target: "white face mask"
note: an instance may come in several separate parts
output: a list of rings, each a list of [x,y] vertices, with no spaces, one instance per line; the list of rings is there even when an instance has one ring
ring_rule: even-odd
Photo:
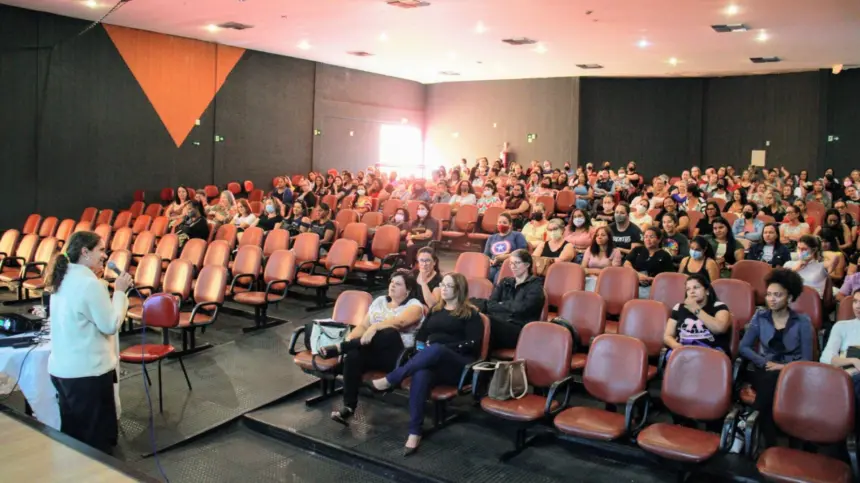
[[[643,205],[638,205],[637,208],[637,213],[641,214],[640,215],[645,213],[647,210],[647,208]]]
[[[366,192],[364,189],[359,189],[358,191],[357,189],[357,194],[360,196],[364,196]]]
[[[401,214],[396,214],[394,218],[396,223],[402,223],[404,220],[404,216]]]
[[[551,239],[555,241],[556,241],[561,239],[563,235],[563,231],[561,230],[554,230],[549,232],[548,232]]]
[[[484,190],[483,194],[484,194],[485,197],[491,197],[493,194],[494,193],[490,190]]]
[[[573,218],[573,223],[576,227],[580,227],[585,224],[585,220],[586,219],[577,217],[578,218]]]
[[[427,216],[428,212],[425,210],[418,210],[417,213],[420,218],[423,218]]]

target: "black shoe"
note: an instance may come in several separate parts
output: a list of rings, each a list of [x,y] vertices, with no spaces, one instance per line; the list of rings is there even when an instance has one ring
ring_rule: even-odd
[[[419,446],[413,447],[408,447],[404,446],[403,453],[403,457],[408,457],[414,454],[418,451]]]
[[[349,426],[349,419],[351,419],[354,414],[354,410],[348,407],[344,407],[337,411],[333,412],[331,415],[331,419],[345,426]]]

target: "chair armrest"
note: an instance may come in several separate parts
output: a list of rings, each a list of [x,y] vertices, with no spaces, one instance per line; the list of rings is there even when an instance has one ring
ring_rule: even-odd
[[[25,265],[22,271],[22,279],[27,280],[39,278],[43,272],[48,263],[45,262],[32,262]],[[27,277],[26,275],[30,270],[36,268],[36,276]]]
[[[856,480],[860,474],[860,465],[858,465],[857,449],[858,443],[857,438],[857,434],[852,431],[848,436],[846,440],[846,445],[853,477],[856,482]]]
[[[267,283],[265,290],[265,297],[268,302],[268,296],[273,293],[272,290],[273,285],[278,283],[282,283],[286,284],[282,294],[280,294],[280,298],[271,302],[278,302],[282,300],[286,297],[290,285],[292,285],[291,281],[286,279],[281,280],[272,280]]]
[[[146,292],[146,297],[156,292],[156,288],[153,286],[142,286],[136,287],[132,286],[127,289],[126,293],[127,295],[132,292],[136,291],[142,297],[144,297],[144,292]]]
[[[571,387],[571,383],[573,380],[573,376],[568,376],[563,379],[555,382],[551,385],[548,393],[544,412],[546,416],[554,416],[563,410],[568,405],[570,396]],[[565,388],[565,393],[564,398],[559,406],[554,410],[551,409],[552,403],[558,390],[563,387]]]
[[[8,265],[9,260],[10,261],[15,261],[19,263],[22,267],[27,264],[26,259],[22,258],[24,257],[10,256],[6,256],[3,261],[3,265]]]
[[[647,390],[631,396],[627,401],[625,409],[625,432],[630,438],[635,438],[636,434],[643,429],[647,421],[651,402],[650,395]],[[636,411],[641,409],[640,420],[637,422],[633,421],[637,415]]]
[[[331,269],[327,271],[326,276],[326,285],[329,286],[331,278],[334,278],[334,273],[336,270],[345,269],[345,273],[344,273],[343,277],[336,277],[344,280],[348,277],[352,267],[347,265],[341,265],[339,266],[335,266],[331,267]]]
[[[417,353],[417,349],[414,347],[406,347],[399,355],[395,367],[400,367],[402,366]]]
[[[470,365],[470,369],[473,373],[472,378],[472,387],[471,392],[474,400],[477,402],[486,395],[486,388],[482,388],[481,383],[492,377],[493,371],[487,370],[474,370],[475,366],[484,361],[478,361]]]
[[[221,307],[221,303],[211,302],[203,302],[195,305],[192,310],[189,320],[190,320],[190,326],[194,326],[193,320],[198,311],[207,309],[214,308],[214,312],[212,315],[212,319],[216,318],[218,313],[218,309]]]
[[[759,413],[758,411],[754,411],[746,418],[746,427],[744,433],[744,447],[746,455],[752,460],[754,461],[758,458],[759,448],[758,448],[760,440]]]
[[[229,294],[232,295],[234,294],[234,289],[237,282],[241,279],[247,278],[251,278],[251,286],[255,282],[257,278],[257,274],[244,273],[246,274],[239,274],[234,276],[232,281],[231,281]]]
[[[669,351],[667,347],[662,347],[659,354],[657,362],[658,375],[662,376],[665,370],[666,364],[668,359],[667,355]]]
[[[318,266],[318,261],[312,260],[313,261],[308,261],[304,262],[301,264],[299,266],[296,270],[297,273],[303,271],[304,267],[309,266],[311,267],[309,272],[307,273],[312,274],[314,273],[314,269]]]
[[[474,222],[467,222],[466,227],[464,231],[466,233],[474,233],[477,227],[477,221],[472,221]]]
[[[734,441],[735,432],[737,427],[740,408],[734,407],[725,417],[721,432],[719,451],[723,453],[728,453],[732,446]]]
[[[391,265],[390,270],[395,270],[400,262],[402,262],[402,256],[398,253],[394,253],[387,255],[381,260],[380,265],[380,270],[386,269],[386,264]]]
[[[290,341],[288,348],[288,352],[292,357],[298,354],[295,348],[296,344],[298,341],[300,336],[306,331],[306,327],[303,325],[294,330],[291,336]]]
[[[478,360],[464,366],[461,376],[458,383],[457,389],[457,393],[461,395],[465,393],[464,388],[468,381],[473,379],[469,377],[471,373],[472,374],[474,366],[479,363],[486,362],[483,360]]]

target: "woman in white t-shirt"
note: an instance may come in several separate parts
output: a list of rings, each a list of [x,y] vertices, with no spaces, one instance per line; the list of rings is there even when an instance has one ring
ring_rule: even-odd
[[[652,217],[647,213],[650,205],[647,198],[642,197],[637,200],[631,205],[631,211],[629,215],[629,221],[635,225],[641,230],[644,230],[650,226],[653,222]]]
[[[320,348],[320,357],[329,358],[344,354],[343,373],[343,408],[331,412],[331,419],[347,426],[350,418],[354,415],[358,400],[358,390],[362,380],[362,374],[370,370],[389,372],[395,368],[397,360],[404,348],[415,346],[415,334],[420,327],[425,314],[423,304],[416,298],[418,286],[415,278],[409,271],[397,271],[390,278],[387,296],[381,296],[373,301],[363,322],[351,330],[346,340],[338,346],[329,346]]]
[[[474,205],[478,202],[471,183],[466,180],[461,180],[457,186],[456,193],[451,197],[449,201],[451,208],[452,215],[455,215],[459,207],[463,205]]]
[[[827,270],[823,263],[822,259],[820,242],[817,237],[810,235],[803,235],[797,243],[798,260],[787,262],[783,267],[794,271],[800,275],[803,280],[804,285],[815,289],[822,298],[824,293],[829,275]]]

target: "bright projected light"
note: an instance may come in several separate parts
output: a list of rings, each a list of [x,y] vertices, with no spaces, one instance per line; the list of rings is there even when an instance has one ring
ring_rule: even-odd
[[[399,177],[415,176],[424,177],[424,168],[422,160],[423,143],[420,129],[406,125],[382,125],[380,131],[380,147],[379,166],[383,172],[396,171]]]

